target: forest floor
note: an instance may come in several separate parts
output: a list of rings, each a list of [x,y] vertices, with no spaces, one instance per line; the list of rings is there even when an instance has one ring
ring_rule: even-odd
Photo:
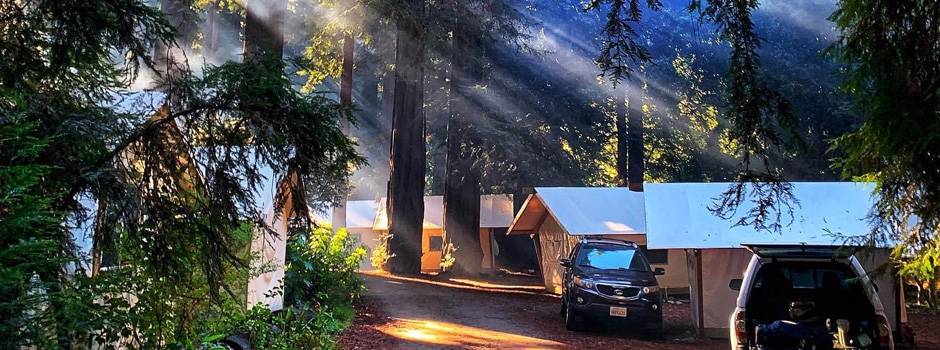
[[[606,350],[622,348],[675,350],[686,349],[727,349],[727,340],[696,339],[692,334],[688,304],[664,306],[664,339],[658,340],[645,339],[636,332],[620,329],[596,329],[581,333],[570,332],[564,329],[563,320],[558,314],[560,302],[557,296],[542,293],[541,279],[512,276],[496,276],[480,281],[460,280],[437,276],[414,278],[397,277],[375,272],[362,274],[368,291],[359,304],[359,312],[353,325],[338,338],[339,345],[347,350],[366,349],[586,349]]]

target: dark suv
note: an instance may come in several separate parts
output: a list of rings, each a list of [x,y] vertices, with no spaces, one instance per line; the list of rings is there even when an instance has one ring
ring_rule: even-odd
[[[587,319],[606,321],[624,320],[641,326],[651,336],[660,336],[662,331],[662,294],[655,275],[661,275],[665,272],[661,267],[652,270],[643,252],[635,243],[609,239],[582,239],[573,249],[568,259],[562,259],[561,264],[565,269],[562,293],[562,304],[561,313],[565,318],[566,329],[576,331],[581,330],[583,322]]]

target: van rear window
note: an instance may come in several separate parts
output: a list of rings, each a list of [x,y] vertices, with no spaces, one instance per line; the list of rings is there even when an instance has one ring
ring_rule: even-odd
[[[813,289],[834,288],[847,289],[854,283],[858,282],[859,280],[855,273],[847,266],[843,264],[833,263],[827,263],[823,264],[815,263],[774,263],[763,266],[758,274],[755,286],[759,289],[764,281],[764,277],[768,275],[781,276],[785,278],[790,287],[797,289]]]

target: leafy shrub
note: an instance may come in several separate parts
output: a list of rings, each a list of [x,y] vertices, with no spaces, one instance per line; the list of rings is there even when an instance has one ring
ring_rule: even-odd
[[[388,243],[392,236],[391,234],[385,232],[380,234],[378,238],[379,242],[378,246],[373,250],[371,257],[371,266],[375,268],[380,270],[384,270],[389,259],[395,256],[394,254],[390,254],[388,248]]]
[[[289,240],[287,250],[288,254],[285,269],[285,305],[304,305],[311,302],[336,308],[340,305],[351,305],[351,301],[358,297],[364,288],[361,280],[356,272],[367,250],[344,229],[335,232],[324,228],[315,228],[309,232],[296,234]]]
[[[228,334],[245,334],[255,349],[278,350],[311,349],[318,349],[322,350],[335,349],[335,345],[332,336],[346,327],[345,323],[335,318],[333,313],[328,307],[324,307],[317,311],[304,306],[290,307],[279,311],[273,312],[264,306],[258,305],[243,314],[232,318]]]

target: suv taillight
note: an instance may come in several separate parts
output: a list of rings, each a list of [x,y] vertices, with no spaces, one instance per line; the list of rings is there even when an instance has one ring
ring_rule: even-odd
[[[892,339],[891,331],[889,323],[887,317],[883,315],[877,315],[877,324],[876,335],[878,338],[881,349],[886,349],[894,350],[894,345]]]
[[[736,349],[746,349],[748,340],[745,311],[741,310],[734,314],[732,319],[733,325],[731,332],[732,339],[732,343]]]

